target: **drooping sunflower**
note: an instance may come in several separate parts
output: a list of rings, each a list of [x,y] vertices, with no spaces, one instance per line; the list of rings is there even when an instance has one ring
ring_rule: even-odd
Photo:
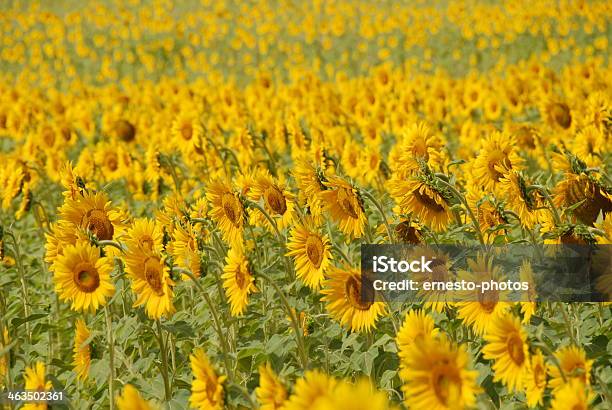
[[[259,387],[254,390],[261,410],[277,410],[282,408],[287,398],[287,391],[285,387],[274,372],[270,364],[268,363],[259,367]]]
[[[46,375],[45,364],[38,360],[33,366],[25,368],[24,380],[25,382],[25,390],[32,391],[50,391],[52,388],[52,382],[46,380]],[[21,408],[27,410],[42,410],[47,409],[47,404],[43,402],[41,403],[27,403]]]
[[[502,177],[510,171],[519,171],[522,167],[523,161],[516,152],[516,142],[512,136],[505,135],[499,132],[493,132],[483,143],[480,152],[475,160],[473,170],[474,175],[487,191],[493,192],[496,186]]]
[[[189,402],[192,407],[201,410],[221,410],[224,406],[224,391],[223,384],[227,376],[218,376],[204,351],[199,347],[190,356],[190,360],[193,377]]]
[[[329,274],[329,278],[323,282],[323,288],[321,292],[324,296],[321,300],[327,303],[327,309],[333,317],[352,331],[364,331],[369,332],[375,325],[378,318],[386,313],[385,303],[374,301],[374,295],[362,295],[362,276],[360,271],[356,269],[348,267],[341,268],[331,267]]]
[[[543,100],[539,107],[541,115],[544,119],[547,125],[556,130],[564,131],[570,129],[573,123],[572,113],[570,107],[560,99],[553,96],[546,96]]]
[[[77,376],[80,380],[84,380],[88,377],[91,360],[91,349],[89,343],[85,344],[91,333],[82,319],[78,319],[75,328],[75,334],[73,352],[73,362],[74,370],[77,374]]]
[[[482,350],[484,359],[494,360],[492,367],[494,371],[494,381],[500,381],[507,386],[509,391],[519,391],[523,385],[525,373],[528,371],[529,361],[529,356],[526,333],[522,327],[518,318],[510,314],[504,314],[492,320],[484,337],[486,344]]]
[[[448,200],[432,186],[426,182],[416,178],[411,178],[405,182],[405,180],[391,179],[387,185],[391,195],[396,201],[401,209],[402,213],[412,214],[418,218],[420,222],[436,231],[442,231],[448,228],[452,217]]]
[[[137,218],[128,230],[126,235],[125,242],[127,246],[127,254],[134,253],[145,252],[150,253],[161,252],[163,237],[162,231],[156,221],[148,218]]]
[[[320,198],[320,193],[326,189],[324,183],[326,179],[321,168],[315,168],[307,159],[301,158],[297,160],[293,169],[292,174],[296,181],[296,184],[300,194],[307,204],[311,215],[318,221],[322,213],[323,205]]]
[[[576,380],[584,385],[590,386],[590,377],[593,360],[587,360],[584,350],[575,346],[566,346],[556,351],[554,355],[565,377],[565,380],[561,374],[559,368],[555,365],[549,363],[548,370],[550,378],[549,386],[554,390],[560,389],[563,385],[572,380]]]
[[[226,263],[222,277],[223,281],[223,287],[230,304],[232,316],[237,316],[242,314],[245,310],[248,303],[249,295],[257,290],[255,284],[255,279],[249,268],[249,263],[241,246],[235,246],[230,249],[225,259]]]
[[[163,316],[170,317],[174,312],[173,299],[174,293],[173,289],[174,283],[170,276],[169,269],[165,262],[164,257],[154,251],[136,250],[128,253],[125,258],[126,264],[126,270],[131,280],[131,287],[133,291],[137,296],[134,307],[145,306],[145,310],[148,316],[153,319],[159,319]]]
[[[293,222],[295,211],[295,200],[293,195],[286,187],[282,178],[277,181],[266,171],[260,171],[254,177],[253,185],[247,193],[247,197],[255,202],[263,201],[263,207],[268,214],[274,221],[278,229],[281,230],[288,226]],[[251,213],[251,220],[254,225],[265,226],[271,231],[272,227],[266,217],[258,210]]]
[[[324,183],[328,190],[320,192],[319,196],[331,218],[337,223],[341,231],[353,238],[358,238],[363,235],[367,218],[365,214],[363,202],[356,188],[341,178],[336,176],[331,176],[328,181]]]
[[[293,257],[296,269],[296,274],[306,285],[315,290],[319,288],[321,282],[324,278],[324,274],[330,263],[331,259],[331,248],[329,238],[325,235],[320,234],[314,227],[314,222],[307,221],[303,224],[297,224],[291,231],[289,240],[287,246],[288,251],[287,256]]]
[[[337,386],[338,381],[334,378],[317,370],[310,370],[305,373],[303,377],[297,380],[294,386],[293,393],[289,398],[284,407],[285,410],[309,410],[316,406],[320,402],[333,395],[335,387]]]
[[[441,333],[438,337],[418,340],[405,350],[399,375],[404,382],[402,389],[404,393],[406,405],[415,410],[440,410],[470,408],[475,405],[475,396],[480,390],[476,381],[479,372],[470,369],[470,361],[466,348],[462,345],[454,345]]]
[[[211,205],[210,215],[217,224],[222,233],[224,240],[230,244],[240,243],[242,240],[243,231],[246,219],[246,212],[238,194],[232,190],[231,185],[225,183],[220,180],[214,180],[209,184],[206,196]]]
[[[175,263],[180,267],[188,269],[198,278],[201,274],[201,261],[197,238],[193,226],[190,224],[176,224],[176,228],[173,233],[174,239],[169,247],[169,251],[174,258]]]
[[[386,393],[376,389],[369,380],[362,378],[354,384],[344,380],[339,381],[332,394],[323,397],[316,401],[310,409],[315,410],[335,410],[339,409],[354,410],[386,410],[394,408],[388,401]]]
[[[534,278],[533,277],[533,271],[529,260],[524,260],[519,270],[519,275],[521,282],[528,283],[529,289],[521,294],[521,311],[523,314],[523,323],[529,323],[532,316],[536,310],[537,291]]]
[[[70,245],[65,248],[62,255],[58,256],[55,265],[55,272],[54,276],[55,288],[61,300],[71,302],[73,310],[95,312],[100,306],[104,306],[108,298],[113,295],[115,288],[109,275],[113,269],[113,264],[111,259],[107,257],[100,257],[100,250],[84,242],[77,242],[76,245]]]
[[[558,183],[554,189],[554,197],[553,201],[558,208],[566,208],[581,203],[572,212],[579,221],[587,225],[593,225],[601,212],[604,216],[612,212],[612,195],[592,180],[585,174],[576,175],[570,172],[566,172],[562,181]]]
[[[552,400],[550,408],[556,410],[591,410],[591,402],[597,397],[590,387],[583,384],[576,380],[572,379],[570,382],[560,387],[555,393]]]
[[[535,354],[531,355],[528,370],[524,376],[524,384],[528,407],[535,407],[539,405],[542,405],[544,393],[547,386],[547,378],[546,367],[543,355],[541,351],[537,351]]]
[[[153,406],[150,403],[143,399],[137,389],[130,384],[126,384],[121,393],[116,399],[117,406],[119,410],[153,410],[157,408]]]
[[[500,297],[501,291],[493,289],[484,292],[477,288],[472,291],[460,291],[458,296],[466,302],[458,302],[458,317],[467,325],[472,327],[476,334],[481,336],[485,335],[492,324],[497,319],[510,307],[510,303],[501,301],[502,297]],[[492,261],[480,253],[475,260],[468,259],[468,265],[469,271],[463,270],[459,271],[458,276],[458,280],[477,283],[492,280],[498,281],[502,278],[498,267],[494,265]]]
[[[78,195],[76,199],[67,198],[59,210],[60,216],[65,220],[71,223],[76,227],[81,229],[90,231],[99,240],[111,240],[115,239],[124,227],[123,219],[124,219],[123,213],[113,208],[106,194],[102,192],[86,192],[82,195]]]
[[[402,133],[402,140],[399,146],[399,156],[395,167],[400,174],[404,177],[414,173],[420,169],[419,160],[426,164],[432,169],[438,169],[442,163],[443,157],[442,152],[444,145],[440,137],[436,136],[425,122],[418,122],[407,128]]]
[[[434,337],[440,332],[435,326],[433,318],[424,311],[422,310],[411,310],[407,313],[403,323],[396,336],[396,342],[398,349],[398,354],[400,358],[407,354],[406,351],[410,346],[418,340],[422,340]]]
[[[50,232],[45,234],[46,239],[45,248],[45,260],[50,266],[52,273],[55,269],[55,262],[59,255],[63,254],[63,250],[66,246],[75,244],[78,238],[73,225],[69,222],[64,220],[59,220],[55,223],[50,224]]]
[[[536,192],[527,190],[527,182],[520,172],[512,171],[503,176],[499,182],[499,191],[508,203],[508,208],[515,212],[519,216],[521,225],[531,229],[538,221],[542,214],[538,209],[542,207],[543,201],[540,195]]]

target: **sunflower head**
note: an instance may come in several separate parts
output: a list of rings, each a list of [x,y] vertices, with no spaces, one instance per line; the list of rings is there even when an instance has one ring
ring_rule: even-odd
[[[200,409],[208,409],[221,410],[224,406],[224,391],[223,384],[226,378],[225,376],[218,376],[215,370],[212,366],[207,356],[202,349],[196,349],[190,357],[191,368],[193,375],[193,379],[191,389],[191,395],[189,401],[192,407]]]

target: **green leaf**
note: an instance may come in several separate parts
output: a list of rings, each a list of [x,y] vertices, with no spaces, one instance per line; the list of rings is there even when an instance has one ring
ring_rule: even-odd
[[[48,316],[48,313],[44,314],[33,314],[29,316],[26,318],[15,318],[11,321],[11,325],[14,327],[18,327],[24,323],[34,321]]]

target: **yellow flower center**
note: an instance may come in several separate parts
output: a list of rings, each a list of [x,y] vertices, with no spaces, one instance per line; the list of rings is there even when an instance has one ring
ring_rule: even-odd
[[[337,196],[337,202],[339,206],[345,214],[355,219],[359,218],[358,217],[357,208],[357,200],[353,192],[347,188],[342,187],[338,189]]]
[[[373,303],[372,301],[364,300],[366,295],[362,298],[361,286],[361,282],[358,278],[354,276],[350,276],[347,280],[345,286],[345,290],[346,296],[350,304],[356,309],[366,311],[364,310],[368,310]]]
[[[306,252],[309,259],[313,266],[318,269],[321,265],[323,259],[323,255],[324,247],[323,242],[319,236],[310,234],[306,241]]]
[[[242,207],[239,200],[235,196],[235,195],[229,192],[225,192],[222,196],[221,202],[225,215],[234,226],[239,227],[240,225],[240,220],[242,216]]]
[[[93,265],[87,262],[83,262],[75,266],[73,279],[76,286],[79,290],[85,293],[92,293],[99,287],[100,283],[100,278],[96,269]]]
[[[114,228],[112,223],[108,217],[105,211],[100,209],[93,209],[88,211],[83,218],[82,224],[96,236],[100,240],[112,240],[114,233]]]
[[[524,349],[523,342],[518,333],[514,333],[509,335],[506,342],[508,354],[516,365],[520,366],[524,363],[525,359]]]
[[[282,215],[286,212],[287,208],[286,200],[280,189],[273,185],[271,185],[265,190],[264,195],[265,201],[268,206],[275,214]]]
[[[159,297],[164,295],[162,279],[163,272],[163,268],[160,260],[156,257],[147,258],[144,264],[144,272],[145,278],[147,282],[151,288]]]

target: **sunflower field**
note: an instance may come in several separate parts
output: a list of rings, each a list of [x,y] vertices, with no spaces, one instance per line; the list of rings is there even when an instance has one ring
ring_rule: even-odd
[[[483,246],[612,243],[612,80],[610,61],[612,3],[605,0],[398,1],[382,0],[53,0],[5,0],[0,3],[0,403],[2,409],[359,409],[612,409],[612,306],[607,302],[570,303],[539,301],[534,293],[524,302],[504,302],[494,296],[466,302],[395,304],[362,298],[361,244],[466,244]],[[61,402],[29,402],[6,399],[11,391],[64,392]],[[480,257],[469,263],[491,273],[498,268]],[[520,271],[529,277],[528,263]]]

